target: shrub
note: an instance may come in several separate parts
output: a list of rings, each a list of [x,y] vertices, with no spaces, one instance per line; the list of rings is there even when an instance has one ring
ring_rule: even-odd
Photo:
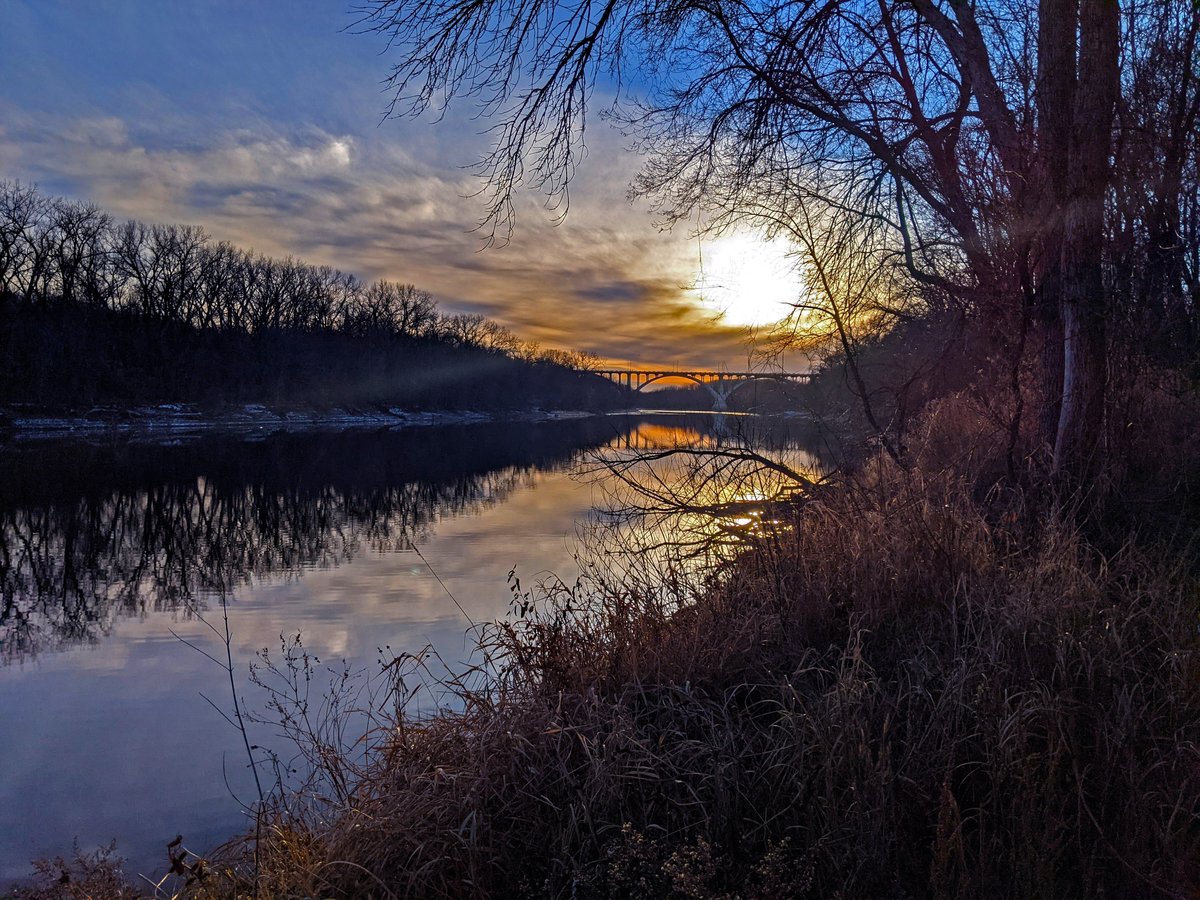
[[[996,438],[1003,418],[965,395],[934,402],[915,431],[908,468],[875,457],[858,473],[811,491],[784,525],[762,534],[709,578],[619,576],[599,567],[587,583],[516,594],[513,617],[483,632],[485,664],[443,685],[454,702],[434,715],[410,715],[395,660],[392,704],[367,753],[343,754],[310,740],[309,759],[342,789],[279,796],[264,814],[259,877],[267,893],[332,896],[779,897],[1179,897],[1200,891],[1200,585],[1195,520],[1185,521],[1196,458],[1186,430],[1162,424],[1151,438],[1161,455],[1152,463],[1116,466],[1108,501],[1089,516],[1037,487],[1035,456],[1016,444],[1030,488],[1006,478],[1012,446]],[[1136,402],[1194,422],[1189,394],[1149,384]],[[1176,487],[1169,510],[1142,516],[1137,491]],[[204,890],[245,888],[244,875]]]

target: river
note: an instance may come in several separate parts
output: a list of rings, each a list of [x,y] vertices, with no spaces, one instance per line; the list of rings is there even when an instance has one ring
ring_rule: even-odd
[[[220,597],[227,597],[231,655],[240,697],[249,711],[264,713],[266,698],[246,677],[257,653],[300,635],[305,651],[321,660],[318,672],[373,668],[382,656],[430,647],[453,668],[472,654],[470,625],[506,615],[511,598],[507,575],[514,569],[526,586],[551,573],[570,583],[578,576],[579,537],[610,492],[600,452],[628,459],[645,448],[712,441],[712,421],[695,417],[656,420],[615,416],[540,423],[482,424],[369,431],[174,436],[169,440],[123,437],[15,441],[0,448],[0,885],[31,875],[33,858],[70,855],[73,842],[86,851],[115,841],[129,873],[165,871],[167,842],[181,832],[189,848],[206,849],[247,828],[244,806],[256,797],[241,734],[222,717],[233,714]],[[253,726],[253,739],[266,745],[278,740],[266,726]],[[416,701],[431,709],[439,697],[432,690]]]

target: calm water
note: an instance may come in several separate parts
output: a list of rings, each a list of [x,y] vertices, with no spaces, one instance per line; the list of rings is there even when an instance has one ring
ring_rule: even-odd
[[[325,662],[372,667],[382,647],[414,651],[428,644],[453,663],[470,653],[466,616],[483,622],[505,615],[510,597],[505,577],[515,567],[526,584],[547,572],[574,580],[578,529],[606,488],[600,475],[579,476],[580,463],[601,447],[623,451],[700,432],[616,417],[536,424],[454,426],[377,433],[281,434],[258,440],[211,436],[179,440],[171,446],[132,442],[23,442],[0,449],[0,883],[29,875],[34,857],[69,854],[73,841],[88,849],[116,840],[132,871],[162,872],[165,843],[181,831],[191,849],[208,848],[246,827],[239,799],[254,798],[240,736],[203,697],[229,709],[228,674],[185,641],[220,657],[225,648],[202,619],[221,625],[219,595],[226,592],[240,689],[251,708],[266,701],[245,680],[256,652],[300,632],[306,648]]]

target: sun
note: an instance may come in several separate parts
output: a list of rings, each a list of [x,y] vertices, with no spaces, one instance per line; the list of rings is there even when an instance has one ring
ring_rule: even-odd
[[[763,326],[777,323],[787,318],[803,291],[803,285],[788,243],[781,238],[767,239],[756,233],[743,231],[725,235],[703,245],[701,249],[700,268],[695,286],[689,291],[703,307],[719,314],[727,324],[742,326]]]

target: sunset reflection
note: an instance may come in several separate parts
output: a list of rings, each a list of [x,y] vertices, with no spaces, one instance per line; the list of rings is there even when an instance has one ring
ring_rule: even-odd
[[[817,458],[777,428],[770,450],[763,450],[766,424],[755,417],[721,416],[707,417],[708,429],[680,422],[641,421],[627,436],[590,456],[587,472],[604,493],[605,524],[621,533],[618,542],[629,551],[671,553],[703,560],[736,548],[748,538],[762,536],[785,523],[790,507],[825,476]]]

